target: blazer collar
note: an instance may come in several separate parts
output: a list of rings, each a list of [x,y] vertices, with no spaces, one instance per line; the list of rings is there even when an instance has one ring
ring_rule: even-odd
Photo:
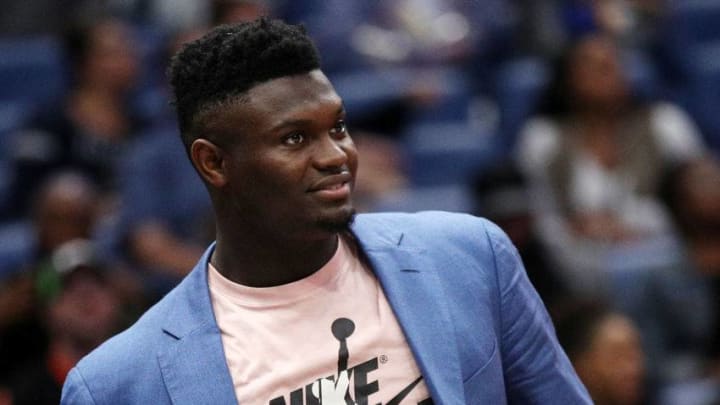
[[[352,227],[352,232],[369,261],[403,330],[430,392],[436,404],[465,404],[459,357],[448,302],[448,294],[442,289],[443,284],[434,270],[439,266],[432,262],[422,247],[412,245],[402,232],[379,223],[367,221],[361,214]],[[212,308],[207,279],[207,264],[214,247],[214,243],[207,250],[193,270],[172,294],[170,310],[161,329],[173,339],[157,355],[169,393],[174,403],[201,403],[236,404],[234,388],[226,362],[219,331]]]
[[[190,403],[199,404],[237,404],[234,387],[226,362],[220,334],[212,308],[207,278],[207,264],[214,247],[214,243],[207,250],[193,270],[168,297],[171,301],[162,329],[169,337],[158,353],[158,360],[166,387],[173,403],[180,404]]]
[[[399,322],[434,400],[438,404],[465,404],[465,400],[460,361],[448,302],[450,296],[443,288],[443,284],[437,275],[438,264],[433,262],[423,247],[413,245],[412,241],[401,232],[377,223],[370,224],[360,220],[362,215],[353,226],[353,231],[363,251],[366,255],[385,292],[387,298]]]

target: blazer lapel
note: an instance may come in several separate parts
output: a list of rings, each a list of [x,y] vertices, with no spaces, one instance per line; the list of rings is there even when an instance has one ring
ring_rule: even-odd
[[[430,392],[436,404],[465,404],[465,399],[459,358],[446,295],[430,261],[423,250],[402,245],[402,234],[380,229],[373,231],[356,222],[353,231],[379,280],[403,330]],[[214,244],[205,253],[195,268],[175,291],[174,302],[162,328],[167,337],[167,343],[158,353],[158,360],[168,392],[174,404],[237,404],[233,383],[226,362],[219,330],[216,323],[209,294],[206,268]]]
[[[381,242],[364,232],[361,226],[356,225],[354,231],[379,280],[403,330],[430,392],[436,404],[465,404],[464,391],[459,357],[449,310],[447,303],[448,298],[430,262],[422,249],[402,246],[402,234],[388,237],[387,232],[380,238]]]
[[[214,246],[211,246],[188,277],[178,286],[171,309],[162,328],[167,337],[167,343],[158,353],[158,360],[168,392],[174,404],[237,404],[233,383],[226,362],[219,330],[216,323],[208,290],[206,265]]]

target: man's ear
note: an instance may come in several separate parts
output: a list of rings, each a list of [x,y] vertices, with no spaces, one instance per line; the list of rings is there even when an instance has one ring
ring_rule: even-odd
[[[225,154],[221,148],[208,140],[202,138],[194,140],[190,148],[190,156],[193,164],[200,175],[206,182],[216,188],[222,188],[227,184],[228,180],[226,169]]]

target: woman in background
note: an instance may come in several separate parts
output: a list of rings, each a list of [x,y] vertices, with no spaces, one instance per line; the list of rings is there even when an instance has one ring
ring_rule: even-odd
[[[120,20],[106,19],[86,24],[78,24],[67,30],[63,39],[71,80],[70,87],[64,98],[41,109],[27,127],[15,135],[10,150],[14,174],[14,183],[11,194],[12,214],[19,216],[26,215],[30,200],[40,184],[53,172],[64,169],[77,170],[93,179],[105,191],[111,191],[115,187],[113,169],[131,135],[139,130],[140,122],[131,111],[129,98],[137,83],[139,72],[139,61],[133,43],[130,28]]]
[[[611,39],[601,34],[591,34],[582,38],[567,49],[558,62],[548,93],[536,117],[529,121],[520,135],[517,152],[518,164],[531,182],[534,208],[542,237],[563,267],[574,270],[575,284],[594,290],[598,281],[593,272],[608,270],[613,248],[640,245],[672,233],[667,212],[656,196],[662,174],[667,166],[700,158],[705,152],[698,131],[683,111],[669,103],[646,103],[634,97],[621,65],[620,51]]]

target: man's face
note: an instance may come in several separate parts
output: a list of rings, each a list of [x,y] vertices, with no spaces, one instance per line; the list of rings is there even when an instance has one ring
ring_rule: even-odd
[[[225,154],[227,182],[224,187],[225,195],[231,200],[233,216],[251,231],[281,232],[286,236],[312,237],[316,231],[333,232],[346,228],[354,213],[351,197],[357,166],[357,151],[345,127],[345,112],[341,100],[324,74],[319,69],[308,73],[274,79],[260,84],[250,89],[245,100],[232,104],[215,117],[213,126],[221,132],[219,143]]]

